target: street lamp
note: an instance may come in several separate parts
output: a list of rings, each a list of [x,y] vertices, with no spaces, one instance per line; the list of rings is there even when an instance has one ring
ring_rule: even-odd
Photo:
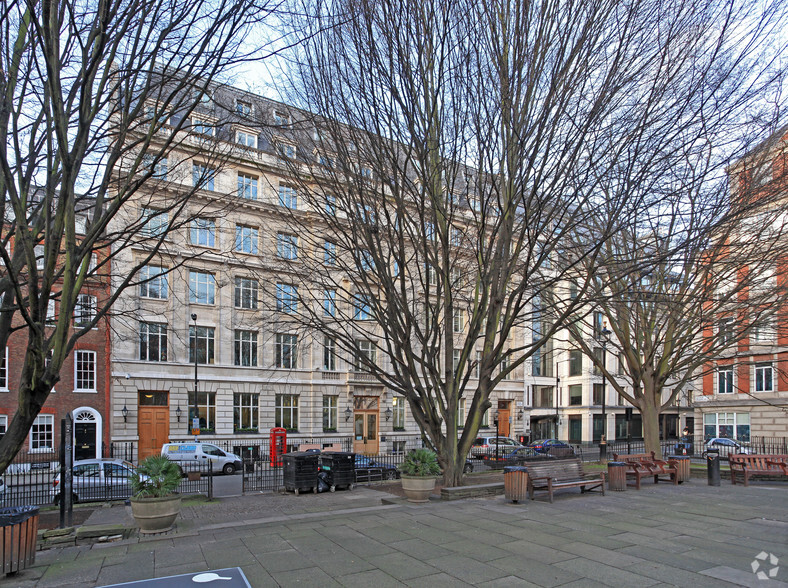
[[[557,361],[555,364],[555,376],[556,382],[554,395],[555,411],[555,423],[554,438],[559,439],[558,433],[559,417],[559,393],[560,377],[558,371],[558,367],[559,363]]]
[[[197,334],[197,313],[192,313],[190,318],[194,321],[193,342],[194,366],[194,415],[192,425],[192,431],[196,443],[198,441],[197,432],[199,425],[198,393],[198,357]]]
[[[496,428],[495,453],[496,463],[498,463],[499,443],[499,412],[497,409],[494,414],[494,420]]]
[[[602,345],[602,428],[599,448],[600,462],[607,462],[607,452],[606,429],[607,422],[606,409],[606,347],[611,335],[611,331],[607,329],[606,325],[603,322],[603,327],[601,331]]]

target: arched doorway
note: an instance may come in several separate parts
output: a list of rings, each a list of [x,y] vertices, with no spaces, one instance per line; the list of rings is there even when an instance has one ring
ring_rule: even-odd
[[[95,409],[88,407],[81,407],[73,411],[74,425],[73,433],[74,459],[76,460],[96,458],[101,457],[102,445],[102,437],[101,416]]]

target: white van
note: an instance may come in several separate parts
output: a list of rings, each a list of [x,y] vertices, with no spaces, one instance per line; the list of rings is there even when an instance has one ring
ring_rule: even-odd
[[[172,442],[163,444],[161,454],[172,461],[187,466],[192,464],[207,468],[210,462],[212,471],[219,471],[230,476],[242,468],[242,461],[240,457],[234,454],[225,452],[217,446],[210,443],[196,442]]]

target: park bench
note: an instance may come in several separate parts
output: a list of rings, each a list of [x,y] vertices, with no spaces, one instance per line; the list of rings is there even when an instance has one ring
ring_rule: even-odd
[[[527,466],[528,470],[528,492],[530,499],[534,501],[534,492],[539,491],[547,491],[551,504],[553,501],[553,492],[558,489],[577,487],[581,487],[581,493],[598,489],[604,494],[605,482],[605,473],[587,474],[583,471],[582,463],[579,458],[570,458],[568,459],[556,459],[545,461],[529,462]]]
[[[743,478],[745,487],[748,485],[749,477],[753,475],[783,476],[788,476],[788,456],[784,455],[754,454],[735,454],[729,456],[729,461],[731,476],[731,481],[735,486],[737,474],[741,474]]]
[[[674,485],[678,485],[678,466],[676,462],[672,460],[665,461],[657,459],[653,451],[648,453],[623,455],[613,454],[614,461],[625,462],[628,466],[626,474],[627,478],[631,478],[635,481],[629,485],[634,485],[638,491],[641,487],[641,479],[645,477],[649,478],[653,477],[655,483],[659,482],[662,475],[662,481],[671,481]]]

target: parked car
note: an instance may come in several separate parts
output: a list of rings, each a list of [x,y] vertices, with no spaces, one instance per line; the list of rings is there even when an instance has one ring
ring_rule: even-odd
[[[479,437],[474,440],[470,452],[471,457],[477,459],[487,459],[491,457],[495,457],[497,446],[499,458],[503,452],[510,452],[516,448],[523,447],[520,443],[508,437],[497,436],[499,437],[491,436],[493,437]]]
[[[396,466],[384,463],[379,463],[367,456],[356,454],[355,459],[356,477],[357,481],[394,480],[399,478],[400,474]]]
[[[125,500],[132,495],[130,479],[137,469],[129,462],[118,459],[98,459],[78,460],[74,462],[72,470],[72,493],[74,502],[120,500]],[[51,491],[51,496],[54,503],[59,505],[60,497],[60,474],[58,473],[53,480]]]
[[[731,455],[736,454],[749,454],[753,452],[741,443],[735,440],[727,438],[712,438],[705,442],[702,458],[706,458],[708,449],[718,449],[720,458],[727,458]]]
[[[574,450],[571,445],[556,439],[542,439],[531,442],[526,446],[541,454],[548,454],[553,456],[574,455]]]
[[[501,457],[500,461],[504,462],[508,465],[517,465],[529,461],[539,460],[553,457],[550,455],[537,452],[534,448],[528,447],[520,447],[506,453]]]

